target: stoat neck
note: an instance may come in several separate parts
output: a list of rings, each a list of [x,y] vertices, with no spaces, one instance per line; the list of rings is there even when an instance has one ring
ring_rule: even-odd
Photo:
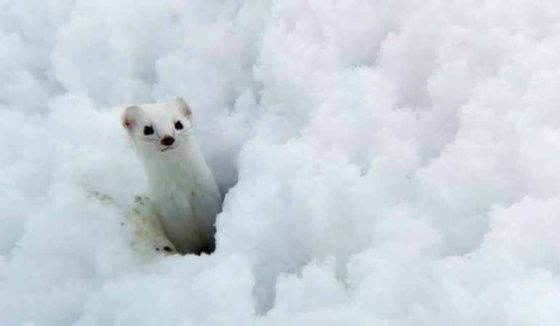
[[[208,168],[199,149],[194,142],[190,141],[182,144],[177,148],[167,152],[145,153],[145,155],[140,155],[142,159],[152,190],[156,192],[163,187],[169,189],[169,187],[182,189],[189,188],[201,183],[205,183],[205,178],[209,172]]]

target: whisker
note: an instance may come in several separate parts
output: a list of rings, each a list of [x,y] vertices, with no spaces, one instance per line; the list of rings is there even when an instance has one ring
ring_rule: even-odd
[[[136,140],[144,143],[155,143],[155,141],[151,139],[138,139],[140,140]]]
[[[193,127],[192,127],[188,129],[186,129],[181,133],[177,136],[180,138],[185,138],[193,135],[194,134],[193,129]]]

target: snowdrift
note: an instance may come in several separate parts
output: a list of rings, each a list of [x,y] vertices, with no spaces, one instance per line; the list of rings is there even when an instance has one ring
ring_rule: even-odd
[[[460,1],[310,0],[306,1],[106,0],[1,0],[0,5],[0,231],[0,325],[560,325],[560,179],[560,33],[560,3],[553,1]],[[164,100],[183,95],[193,108],[197,137],[225,195],[224,211],[218,217],[217,251],[211,256],[159,256],[148,259],[132,250],[119,222],[137,194],[148,193],[145,177],[118,118],[124,105]],[[88,195],[94,192],[110,196],[113,206]]]

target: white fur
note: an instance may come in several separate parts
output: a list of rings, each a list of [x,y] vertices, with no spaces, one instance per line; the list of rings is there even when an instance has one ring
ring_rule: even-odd
[[[157,208],[166,234],[180,253],[199,253],[203,251],[210,251],[214,249],[215,218],[221,209],[221,197],[215,181],[193,137],[190,108],[181,98],[173,102],[142,105],[127,108],[123,116],[123,123],[131,136],[138,154],[143,164],[151,187],[153,200]],[[161,139],[166,136],[175,137],[175,142],[170,146],[165,146],[160,143]],[[153,135],[146,136],[143,132],[145,126],[151,126],[154,131]],[[177,120],[183,124],[183,130],[177,130],[174,125]]]

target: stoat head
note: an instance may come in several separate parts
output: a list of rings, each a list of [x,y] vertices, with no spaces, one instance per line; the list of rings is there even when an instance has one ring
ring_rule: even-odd
[[[131,106],[126,108],[122,116],[122,124],[128,132],[139,151],[146,152],[163,152],[172,151],[187,142],[192,133],[191,110],[187,103],[182,98],[178,98],[170,102],[138,105]]]

